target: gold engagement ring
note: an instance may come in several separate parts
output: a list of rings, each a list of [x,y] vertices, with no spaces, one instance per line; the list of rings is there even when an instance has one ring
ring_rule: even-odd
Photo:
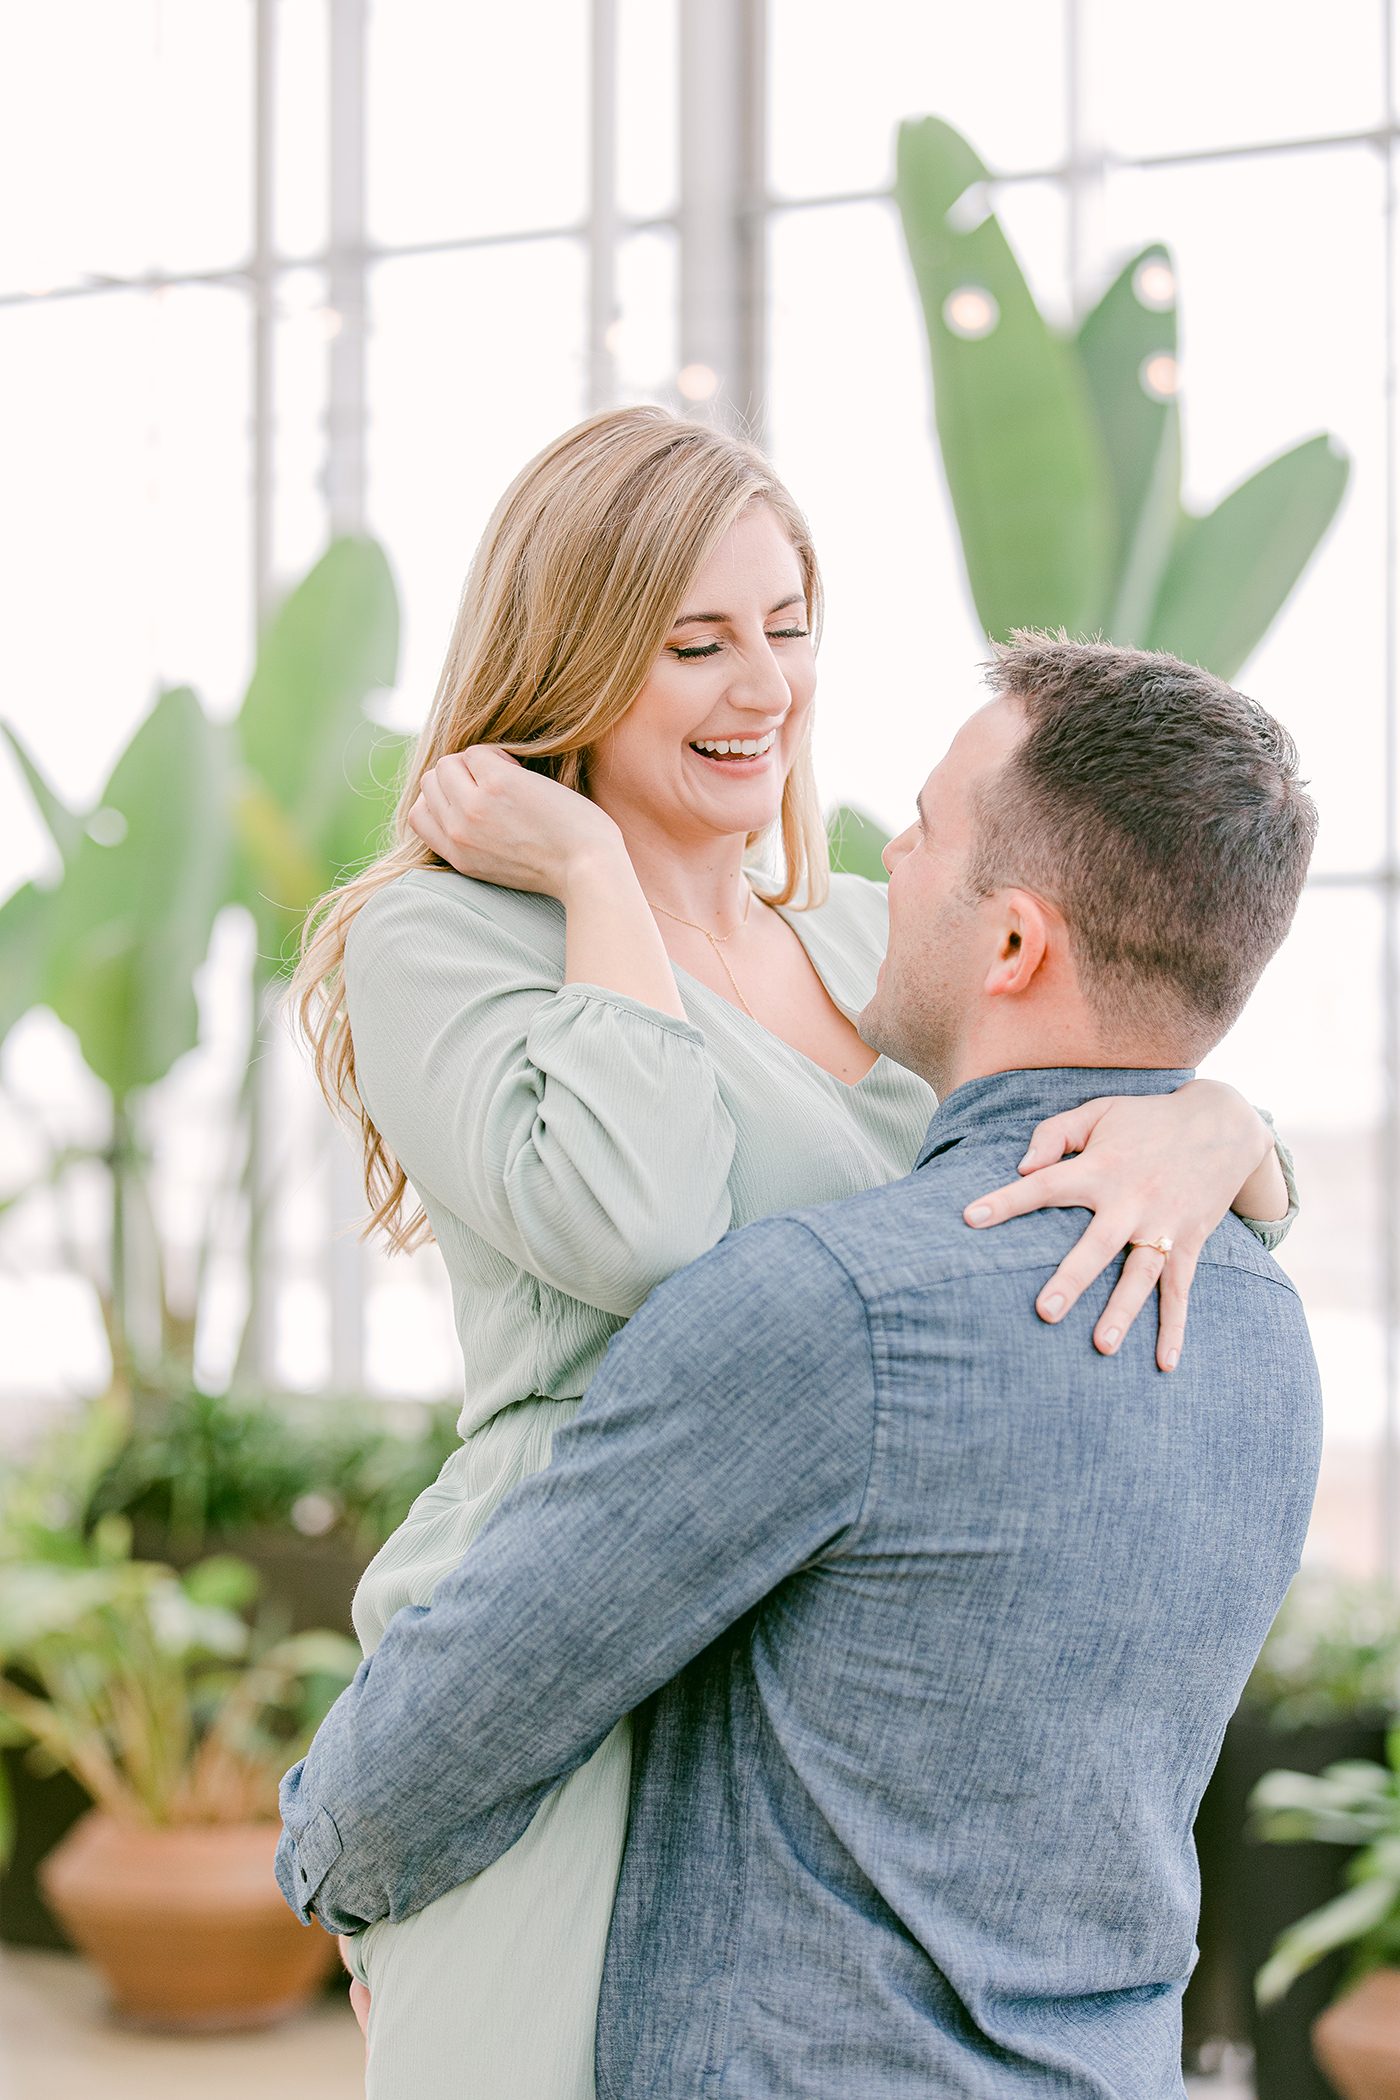
[[[1172,1239],[1165,1234],[1155,1239],[1144,1241],[1135,1241],[1128,1243],[1133,1247],[1145,1247],[1161,1253],[1165,1256],[1170,1254],[1173,1244]]]

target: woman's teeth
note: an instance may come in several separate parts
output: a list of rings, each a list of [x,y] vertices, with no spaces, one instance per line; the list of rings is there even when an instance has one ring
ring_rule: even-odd
[[[752,757],[765,754],[774,744],[776,732],[772,730],[759,739],[694,740],[691,747],[707,755]]]

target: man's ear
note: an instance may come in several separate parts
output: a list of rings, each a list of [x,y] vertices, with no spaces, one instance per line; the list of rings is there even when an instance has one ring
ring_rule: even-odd
[[[1048,908],[1031,893],[1012,889],[987,900],[995,944],[995,955],[984,982],[984,991],[988,997],[1019,994],[1029,990],[1046,957],[1050,942]]]

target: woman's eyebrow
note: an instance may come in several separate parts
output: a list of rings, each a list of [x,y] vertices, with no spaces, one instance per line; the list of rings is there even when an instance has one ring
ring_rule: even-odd
[[[700,623],[718,624],[727,621],[733,616],[720,612],[694,612],[679,615],[672,628],[687,624]],[[790,595],[770,608],[764,617],[767,618],[793,605],[806,602],[801,592]]]

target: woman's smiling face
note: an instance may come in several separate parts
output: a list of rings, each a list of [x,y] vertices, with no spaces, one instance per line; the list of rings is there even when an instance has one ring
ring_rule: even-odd
[[[662,652],[628,712],[589,754],[589,793],[625,830],[640,823],[679,840],[760,832],[779,815],[784,783],[807,732],[817,676],[800,561],[774,512],[759,500],[742,515],[695,578]]]

